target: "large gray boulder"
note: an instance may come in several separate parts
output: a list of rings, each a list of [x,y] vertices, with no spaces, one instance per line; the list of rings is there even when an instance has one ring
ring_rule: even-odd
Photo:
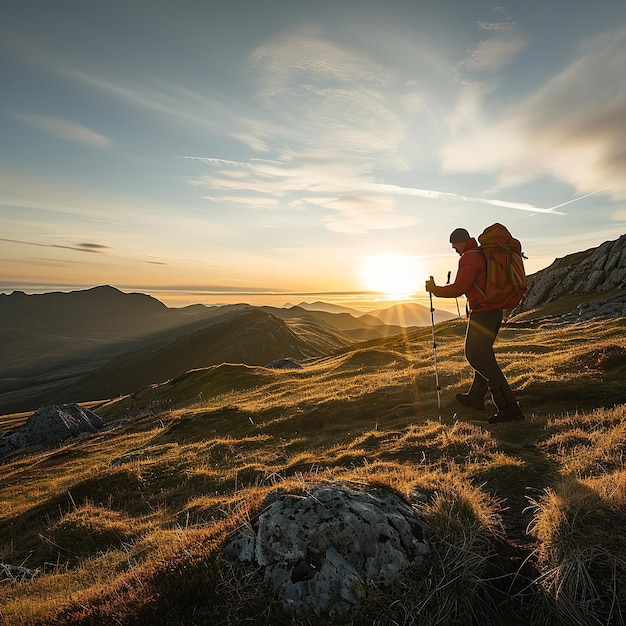
[[[34,446],[48,446],[57,444],[69,438],[88,433],[94,433],[103,426],[104,422],[97,414],[76,404],[66,404],[43,407],[34,412],[27,420],[23,428],[9,433],[5,433],[0,440],[0,455],[6,454],[22,448]]]
[[[276,498],[250,525],[243,528],[227,546],[227,553],[241,561],[252,562],[265,568],[264,583],[272,592],[297,613],[338,616],[344,615],[363,598],[367,586],[390,583],[403,571],[420,562],[430,550],[422,533],[420,512],[392,490],[367,491],[342,483],[325,483],[315,486],[305,495],[284,494]]]

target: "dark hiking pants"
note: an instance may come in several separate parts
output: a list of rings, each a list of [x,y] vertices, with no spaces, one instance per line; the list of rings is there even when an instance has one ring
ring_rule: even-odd
[[[490,391],[494,402],[499,410],[517,401],[495,357],[493,346],[502,322],[503,314],[501,310],[493,310],[489,311],[475,311],[470,313],[465,342],[465,357],[474,370],[474,377],[469,394],[482,399],[488,390]]]

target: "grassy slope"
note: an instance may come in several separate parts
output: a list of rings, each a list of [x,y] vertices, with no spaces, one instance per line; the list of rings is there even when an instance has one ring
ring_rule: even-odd
[[[416,491],[429,495],[424,510],[437,560],[430,572],[410,572],[394,589],[372,590],[354,623],[409,623],[418,612],[424,624],[497,623],[624,623],[617,610],[626,610],[625,577],[626,476],[623,457],[626,428],[626,320],[619,320],[560,329],[523,325],[504,327],[497,345],[499,358],[530,419],[523,423],[488,427],[483,414],[463,411],[454,402],[454,393],[465,389],[470,375],[463,356],[464,321],[454,320],[437,326],[442,424],[435,391],[431,329],[364,344],[309,362],[303,370],[277,371],[231,363],[192,372],[94,409],[106,419],[132,417],[116,429],[0,465],[0,562],[29,567],[45,573],[32,581],[0,586],[0,615],[7,624],[66,623],[237,624],[252,616],[268,624],[292,623],[280,605],[263,593],[258,570],[224,561],[220,549],[227,534],[258,511],[264,497],[277,489],[302,490],[318,480],[348,480],[389,485],[408,497]],[[25,415],[4,417],[1,428],[18,425]]]

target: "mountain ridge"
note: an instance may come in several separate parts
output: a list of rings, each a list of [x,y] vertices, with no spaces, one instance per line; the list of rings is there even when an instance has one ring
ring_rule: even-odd
[[[596,247],[574,253],[555,259],[551,265],[527,277],[528,291],[523,301],[513,312],[515,320],[543,318],[561,322],[583,321],[596,318],[626,317],[626,233],[615,240],[608,240]]]
[[[86,386],[85,380],[106,371],[107,362],[124,362],[124,357],[134,354],[155,355],[187,334],[200,333],[220,319],[246,311],[261,311],[286,322],[285,328],[271,330],[284,340],[282,351],[276,346],[267,361],[288,356],[293,342],[288,333],[302,334],[307,348],[296,352],[293,356],[304,358],[308,355],[341,348],[351,343],[370,340],[406,332],[405,327],[386,325],[377,318],[358,319],[347,313],[337,314],[293,308],[256,307],[243,303],[210,307],[202,305],[173,310],[146,294],[126,293],[107,285],[77,292],[28,295],[20,291],[0,298],[0,352],[4,355],[0,367],[0,412],[33,409],[42,404],[73,400],[72,391],[80,392],[81,401],[102,397],[95,382]],[[248,357],[240,350],[233,350],[229,353],[216,350],[226,360],[246,361]],[[160,374],[155,381],[128,374],[128,379],[147,384],[163,381]],[[206,359],[200,364],[189,358],[188,368],[215,364],[215,359]],[[236,329],[230,329],[231,347],[238,344]],[[136,369],[156,371],[153,366],[145,367],[136,362]],[[253,356],[253,364],[261,364],[262,359]],[[264,339],[258,335],[253,341],[263,344]],[[82,395],[86,389],[91,395]]]
[[[298,360],[321,355],[327,351],[335,350],[351,344],[350,338],[326,333],[326,342],[320,345],[318,332],[315,341],[308,341],[306,331],[296,332],[284,321],[267,312],[252,307],[238,311],[232,311],[218,317],[210,324],[173,338],[120,356],[90,374],[82,393],[103,398],[128,394],[145,386],[163,382],[192,370],[227,363],[241,363],[254,366],[264,365],[281,358],[288,358]]]

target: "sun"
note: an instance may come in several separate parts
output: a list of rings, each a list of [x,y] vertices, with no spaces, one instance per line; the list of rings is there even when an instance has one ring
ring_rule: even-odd
[[[405,299],[418,290],[423,282],[420,265],[416,258],[398,253],[386,253],[377,255],[365,257],[362,262],[360,274],[365,290],[382,292],[389,299]]]

